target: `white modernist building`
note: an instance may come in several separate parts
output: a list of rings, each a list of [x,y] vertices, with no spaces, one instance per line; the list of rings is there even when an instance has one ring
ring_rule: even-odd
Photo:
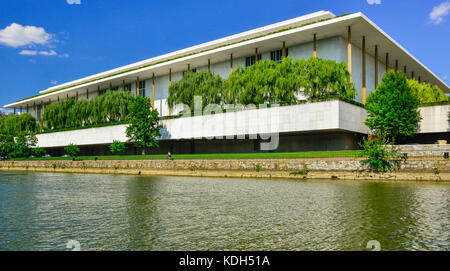
[[[449,92],[449,88],[445,83],[413,56],[361,13],[336,16],[327,10],[314,13],[230,36],[100,73],[43,90],[37,95],[4,106],[21,112],[27,111],[39,119],[48,104],[68,98],[91,99],[109,89],[124,89],[133,93],[150,97],[162,117],[179,113],[170,111],[166,101],[170,84],[180,79],[186,70],[208,70],[225,78],[238,66],[247,67],[259,59],[281,61],[282,57],[301,58],[319,57],[347,63],[358,93],[356,101],[365,104],[366,97],[376,88],[386,70],[393,69],[403,71],[411,78],[436,85],[445,92]],[[319,149],[351,149],[357,147],[356,143],[360,136],[369,132],[363,123],[366,115],[364,108],[338,101],[297,105],[278,108],[253,110],[180,119],[168,119],[163,121],[164,131],[161,141],[161,153],[170,150],[176,153],[203,152],[248,152],[260,150],[261,139],[270,140],[269,136],[260,136],[269,133],[279,133],[278,151],[314,150]],[[126,141],[123,125],[97,128],[38,135],[39,145],[48,148],[60,148],[71,143],[87,147],[95,153],[114,140]],[[440,113],[432,112],[448,112],[448,105],[438,110],[421,109],[424,118],[421,125],[424,136],[417,140],[432,140],[436,137],[448,136],[450,130],[448,122],[434,120]],[[279,118],[272,119],[268,128],[263,125],[240,127],[233,118],[250,118],[249,123],[264,122],[264,118],[252,122],[251,118],[262,114],[266,109]],[[223,127],[211,127],[218,123],[223,123]]]

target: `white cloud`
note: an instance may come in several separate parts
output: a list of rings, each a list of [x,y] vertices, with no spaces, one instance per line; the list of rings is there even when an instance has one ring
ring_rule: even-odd
[[[17,23],[13,23],[0,31],[0,44],[16,48],[22,46],[38,44],[43,45],[48,44],[52,37],[52,35],[46,32],[44,28],[40,27],[32,26],[23,26]]]
[[[371,5],[376,4],[381,4],[381,0],[367,0],[367,3]]]
[[[37,55],[37,51],[33,50],[23,50],[18,54],[23,55],[29,55],[27,56],[33,55]]]
[[[449,79],[448,78],[448,76],[446,74],[443,78],[443,80]]]
[[[70,5],[76,4],[79,5],[81,4],[81,0],[67,0],[67,3]]]
[[[23,51],[19,52],[20,55],[33,56],[39,55],[46,56],[56,56],[64,58],[69,58],[69,55],[66,53],[62,54],[58,54],[56,51],[52,50],[47,51],[43,50],[42,51],[30,50],[21,50]]]
[[[50,56],[54,56],[59,55],[53,50],[49,50],[51,51],[39,51],[39,55]]]
[[[54,80],[53,79],[50,83],[53,85],[59,84],[58,83],[58,81]]]
[[[439,24],[443,22],[444,20],[444,16],[448,15],[450,8],[450,1],[447,1],[442,3],[438,6],[433,7],[433,8],[430,14],[429,13],[430,22],[434,24]]]

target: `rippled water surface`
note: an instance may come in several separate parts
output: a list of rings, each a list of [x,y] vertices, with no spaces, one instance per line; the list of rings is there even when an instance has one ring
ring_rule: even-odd
[[[450,250],[449,229],[449,212],[450,184],[403,182],[399,183],[385,182],[312,181],[304,182],[296,181],[171,177],[156,177],[36,173],[0,172],[0,250],[65,250],[68,240],[78,240],[82,250],[365,250],[368,240],[378,240],[382,250]]]

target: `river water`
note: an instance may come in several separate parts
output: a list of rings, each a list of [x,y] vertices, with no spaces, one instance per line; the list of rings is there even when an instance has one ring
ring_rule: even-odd
[[[147,177],[143,176],[0,172],[0,250],[68,250],[66,246],[70,239],[80,243],[81,250],[367,250],[366,245],[371,240],[378,242],[383,250],[450,250],[449,227],[450,184],[407,182],[335,181],[297,181],[176,177]]]

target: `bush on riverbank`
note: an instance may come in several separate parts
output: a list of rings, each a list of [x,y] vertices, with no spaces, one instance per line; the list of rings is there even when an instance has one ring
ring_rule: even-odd
[[[390,159],[400,158],[399,150],[394,146],[393,142],[390,142],[384,135],[379,135],[375,137],[371,137],[363,138],[363,141],[359,144],[362,149],[361,153],[358,155],[361,157],[367,157],[366,163],[369,163],[371,170],[377,172],[385,172],[393,169]]]

